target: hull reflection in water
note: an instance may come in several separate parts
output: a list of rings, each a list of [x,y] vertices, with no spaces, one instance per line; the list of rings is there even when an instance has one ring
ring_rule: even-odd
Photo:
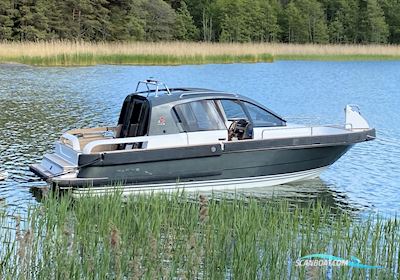
[[[318,177],[325,167],[310,170],[265,176],[249,177],[245,177],[230,179],[192,181],[168,183],[150,184],[137,184],[133,185],[125,184],[120,184],[100,186],[96,187],[80,188],[73,189],[73,193],[76,195],[88,194],[95,195],[99,195],[106,194],[110,192],[119,191],[125,195],[136,194],[142,194],[160,192],[174,192],[178,191],[195,192],[205,192],[244,189],[274,186],[290,182],[310,179]]]
[[[318,202],[327,207],[331,207],[333,212],[337,211],[356,212],[369,209],[368,207],[350,200],[346,194],[335,190],[335,186],[329,185],[320,178],[313,179],[273,186],[260,186],[253,188],[237,188],[233,190],[205,191],[187,193],[188,197],[193,197],[194,201],[198,199],[197,195],[202,194],[217,199],[221,198],[234,200],[240,198],[247,198],[255,199],[261,202],[280,201],[286,201],[294,206],[305,207]],[[49,191],[49,187],[33,187],[29,190],[38,202],[48,195]],[[79,198],[80,195],[74,192],[73,196]],[[147,195],[152,195],[154,192],[147,192]],[[112,193],[110,188],[108,193]]]
[[[320,178],[316,178],[311,180],[307,180],[270,187],[252,189],[238,190],[229,194],[234,195],[238,195],[256,199],[261,201],[280,200],[288,201],[292,204],[299,206],[306,206],[320,202],[325,206],[334,209],[352,212],[356,212],[367,209],[369,206],[362,205],[353,201],[351,201],[347,194],[336,190],[336,187],[328,184]]]

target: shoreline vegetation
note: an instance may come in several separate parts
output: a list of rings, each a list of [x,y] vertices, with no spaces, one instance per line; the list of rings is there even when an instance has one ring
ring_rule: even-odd
[[[226,197],[208,196],[182,193],[124,197],[116,192],[102,197],[81,197],[75,201],[69,194],[58,198],[52,193],[39,204],[31,206],[27,213],[9,215],[0,211],[0,255],[2,262],[0,273],[1,279],[274,279],[381,279],[397,279],[400,271],[400,224],[398,218],[384,219],[375,214],[361,218],[355,213],[341,210],[317,201],[299,204],[276,200],[262,201],[237,195]],[[373,269],[353,268],[349,266],[335,267],[314,267],[296,266],[298,258],[312,254],[329,254],[367,265],[384,267]]]
[[[35,66],[88,66],[102,64],[135,65],[168,65],[201,64],[244,63],[271,62],[279,60],[303,60],[336,61],[390,60],[400,60],[400,46],[396,45],[343,45],[260,43],[219,43],[185,42],[142,42],[94,43],[82,42],[55,41],[51,42],[0,42],[0,63],[18,63]]]

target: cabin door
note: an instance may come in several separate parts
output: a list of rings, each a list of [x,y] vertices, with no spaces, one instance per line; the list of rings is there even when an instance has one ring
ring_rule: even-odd
[[[121,112],[119,120],[118,125],[121,126],[121,131],[119,135],[119,138],[142,136],[148,134],[149,111],[150,113],[149,102],[145,97],[135,95],[133,96],[128,96],[125,100]]]

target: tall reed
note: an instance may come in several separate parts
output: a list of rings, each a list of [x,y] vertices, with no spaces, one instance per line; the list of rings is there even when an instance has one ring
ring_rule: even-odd
[[[125,198],[117,193],[102,197],[84,197],[74,201],[69,195],[58,198],[50,195],[41,205],[33,206],[27,215],[23,215],[19,223],[16,217],[11,221],[5,214],[1,214],[0,256],[2,261],[0,272],[1,279],[189,279],[312,279],[387,279],[399,278],[400,224],[398,218],[384,219],[376,216],[360,219],[347,212],[334,213],[330,207],[317,203],[302,207],[282,201],[261,202],[254,199],[236,198],[232,199],[201,196],[195,200],[185,194],[136,196]],[[315,253],[326,253],[349,259],[355,255],[365,264],[383,266],[383,269],[365,269],[346,267],[299,267],[295,265],[299,257]]]
[[[97,43],[61,41],[50,42],[0,42],[0,63],[14,62],[42,66],[77,66],[101,64],[126,64],[149,65],[170,65],[189,64],[251,62],[271,62],[275,59],[290,60],[294,59],[313,60],[375,60],[400,59],[400,46],[390,45],[327,45],[256,43],[217,43],[183,42],[161,42],[157,43],[143,42]]]

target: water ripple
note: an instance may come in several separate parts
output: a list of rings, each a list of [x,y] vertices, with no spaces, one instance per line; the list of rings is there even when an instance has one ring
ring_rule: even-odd
[[[377,130],[377,140],[357,145],[322,175],[320,180],[271,188],[267,190],[254,190],[260,198],[269,196],[273,193],[290,200],[310,201],[322,198],[332,205],[390,213],[400,212],[400,190],[398,186],[400,170],[400,117],[398,113],[400,106],[400,79],[399,62],[288,62],[268,64],[242,64],[163,67],[106,66],[71,68],[40,68],[12,65],[0,65],[0,170],[8,171],[9,177],[0,183],[0,207],[10,211],[23,210],[31,203],[36,203],[31,188],[46,188],[46,183],[36,181],[37,177],[28,170],[28,165],[39,160],[43,154],[51,150],[54,142],[65,131],[72,128],[115,124],[124,97],[134,89],[136,81],[152,76],[161,79],[172,87],[179,86],[206,87],[242,93],[258,100],[282,115],[297,118],[300,123],[344,123],[343,107],[349,103],[358,104],[363,114]]]

